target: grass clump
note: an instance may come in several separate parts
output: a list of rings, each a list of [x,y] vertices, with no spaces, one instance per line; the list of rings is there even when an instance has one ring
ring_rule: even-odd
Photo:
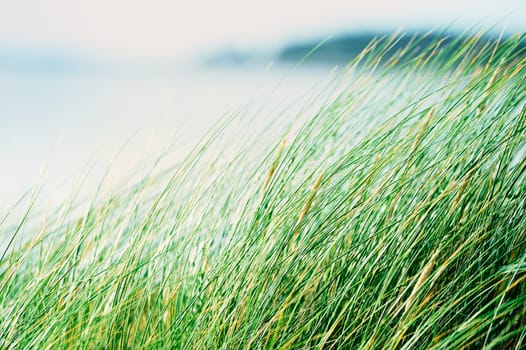
[[[79,215],[74,198],[53,214],[41,217],[28,213],[16,228],[4,226],[1,235],[9,242],[0,261],[0,347],[18,349],[166,348],[181,349],[457,349],[462,348],[517,349],[526,347],[526,119],[526,58],[520,49],[525,37],[518,35],[489,46],[476,45],[476,38],[449,46],[432,46],[404,60],[411,47],[384,58],[395,38],[374,43],[322,94],[318,95],[280,135],[257,140],[257,148],[246,141],[233,152],[218,152],[229,127],[218,126],[185,160],[165,172],[146,176],[140,183],[91,201]]]

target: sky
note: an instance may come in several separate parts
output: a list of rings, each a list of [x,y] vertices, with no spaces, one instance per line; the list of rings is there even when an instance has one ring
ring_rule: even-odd
[[[243,47],[280,45],[287,41],[312,36],[335,34],[341,31],[358,30],[373,30],[441,26],[456,23],[460,26],[482,24],[492,24],[500,20],[509,32],[525,30],[526,2],[522,0],[434,0],[428,1],[406,0],[392,1],[386,0],[348,1],[336,0],[312,1],[306,0],[270,0],[260,1],[238,0],[205,1],[131,0],[0,0],[0,47],[61,50],[81,52],[86,55],[102,57],[158,60],[169,59],[185,53],[223,46]]]

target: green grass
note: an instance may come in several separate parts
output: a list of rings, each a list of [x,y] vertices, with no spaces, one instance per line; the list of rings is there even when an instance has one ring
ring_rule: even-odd
[[[119,190],[95,193],[91,200],[82,202],[74,196],[54,213],[40,215],[29,208],[17,226],[1,225],[0,234],[8,245],[0,258],[0,348],[15,349],[155,349],[159,348],[184,349],[518,349],[526,347],[526,82],[526,55],[517,49],[525,36],[518,35],[490,46],[476,45],[476,37],[453,47],[432,47],[414,57],[408,51],[382,59],[396,36],[372,45],[370,51],[355,59],[332,84],[316,93],[290,124],[280,129],[281,122],[269,121],[269,126],[250,136],[239,132],[234,125],[250,122],[250,115],[233,117],[216,125],[184,160],[164,172],[150,172],[142,181]]]

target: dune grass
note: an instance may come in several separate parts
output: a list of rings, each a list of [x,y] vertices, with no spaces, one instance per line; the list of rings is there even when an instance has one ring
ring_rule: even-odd
[[[0,232],[8,244],[0,259],[0,348],[15,349],[397,349],[522,349],[526,344],[526,58],[518,48],[525,36],[520,35],[481,47],[474,36],[460,45],[434,46],[411,55],[418,42],[395,55],[385,56],[396,37],[374,43],[331,85],[311,101],[315,109],[306,107],[278,136],[247,136],[227,123],[217,125],[185,159],[167,171],[149,174],[133,186],[95,196],[79,214],[75,197],[51,214],[39,217],[29,209],[16,227],[3,225]],[[236,139],[240,146],[227,149]]]

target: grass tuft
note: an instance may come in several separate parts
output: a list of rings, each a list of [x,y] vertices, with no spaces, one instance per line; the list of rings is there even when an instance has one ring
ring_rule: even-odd
[[[281,123],[269,122],[273,129],[244,139],[240,147],[227,147],[238,141],[232,129],[238,115],[216,125],[183,161],[164,172],[151,173],[135,185],[96,197],[80,210],[74,197],[55,212],[42,217],[32,212],[33,201],[15,228],[3,223],[0,229],[5,248],[0,255],[0,348],[27,349],[155,349],[159,348],[182,349],[518,349],[526,347],[526,107],[524,35],[520,34],[488,45],[477,45],[477,36],[447,45],[438,42],[425,49],[416,42],[393,54],[394,37],[374,42],[327,88],[314,95],[299,115],[278,133]]]

